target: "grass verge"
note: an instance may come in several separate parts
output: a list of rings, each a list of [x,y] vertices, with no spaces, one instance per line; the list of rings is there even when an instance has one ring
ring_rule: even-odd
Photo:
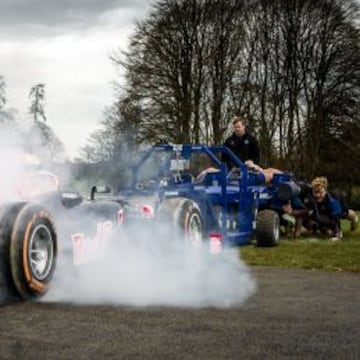
[[[240,257],[247,265],[254,265],[284,267],[296,267],[310,269],[317,269],[335,271],[360,272],[360,227],[354,232],[349,231],[349,222],[343,224],[344,236],[342,241],[334,242],[327,239],[313,238],[289,239],[282,239],[279,246],[271,248],[261,248],[251,245],[240,248]]]

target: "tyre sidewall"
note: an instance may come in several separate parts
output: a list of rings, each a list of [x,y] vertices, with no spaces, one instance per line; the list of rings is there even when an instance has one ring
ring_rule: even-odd
[[[169,239],[175,244],[183,243],[190,244],[192,243],[190,228],[192,217],[196,216],[199,220],[202,235],[204,224],[200,209],[194,201],[186,198],[170,198],[163,201],[156,216],[157,227],[160,238]]]
[[[269,209],[259,211],[257,218],[256,232],[256,236],[257,246],[262,247],[270,247],[275,246],[279,243],[280,229],[280,220],[279,216],[277,212]]]
[[[10,243],[10,267],[14,285],[22,298],[27,299],[36,298],[44,295],[47,291],[55,269],[57,253],[57,241],[55,227],[51,216],[42,206],[33,204],[27,204],[20,209],[16,217],[11,234]],[[38,279],[32,270],[30,263],[30,258],[29,247],[31,239],[35,230],[39,226],[45,226],[51,235],[52,247],[52,262],[51,267],[45,278]]]
[[[193,200],[187,200],[181,203],[175,211],[174,218],[174,224],[177,231],[177,237],[183,237],[187,244],[195,246],[199,246],[202,241],[203,235],[203,218],[199,207]],[[191,223],[194,219],[198,223],[200,235],[201,235],[200,243],[197,243],[197,239],[194,239],[190,229]]]

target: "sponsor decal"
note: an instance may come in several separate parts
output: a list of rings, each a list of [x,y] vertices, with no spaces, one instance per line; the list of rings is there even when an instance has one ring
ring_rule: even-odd
[[[97,230],[95,235],[93,238],[87,237],[82,233],[76,233],[71,236],[72,240],[73,250],[73,262],[76,266],[100,260],[103,258],[105,251],[107,247],[107,243],[110,238],[112,232],[113,226],[111,221],[106,221],[97,223]]]
[[[271,199],[272,197],[272,195],[267,193],[260,193],[259,195],[259,199]]]

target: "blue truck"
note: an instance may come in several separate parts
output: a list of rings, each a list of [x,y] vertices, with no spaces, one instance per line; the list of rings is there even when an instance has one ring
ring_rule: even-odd
[[[119,188],[119,196],[123,199],[124,209],[124,224],[132,224],[141,221],[167,227],[169,237],[180,237],[194,244],[216,238],[224,245],[246,245],[255,240],[257,246],[268,247],[277,245],[279,241],[282,210],[282,205],[298,194],[300,190],[290,173],[275,174],[270,184],[264,184],[259,178],[259,174],[250,170],[230,149],[224,146],[212,146],[188,144],[158,144],[145,151],[133,169],[129,185]],[[222,160],[224,155],[235,165],[230,169]]]

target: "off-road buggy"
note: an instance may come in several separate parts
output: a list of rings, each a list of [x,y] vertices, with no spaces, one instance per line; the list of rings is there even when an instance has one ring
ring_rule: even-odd
[[[124,229],[140,228],[150,232],[153,239],[156,235],[155,231],[166,228],[169,240],[176,237],[180,237],[194,244],[208,240],[213,244],[217,242],[223,245],[247,245],[255,237],[257,246],[273,246],[278,244],[280,236],[280,217],[283,204],[299,193],[299,189],[289,173],[276,174],[270,184],[261,183],[259,174],[251,171],[231,150],[223,146],[186,145],[159,144],[145,152],[133,170],[130,183],[124,187],[120,187],[118,195],[124,206]],[[231,170],[221,160],[224,153],[235,165]],[[208,166],[212,169],[199,178],[198,173]],[[143,226],[151,226],[149,230]]]

